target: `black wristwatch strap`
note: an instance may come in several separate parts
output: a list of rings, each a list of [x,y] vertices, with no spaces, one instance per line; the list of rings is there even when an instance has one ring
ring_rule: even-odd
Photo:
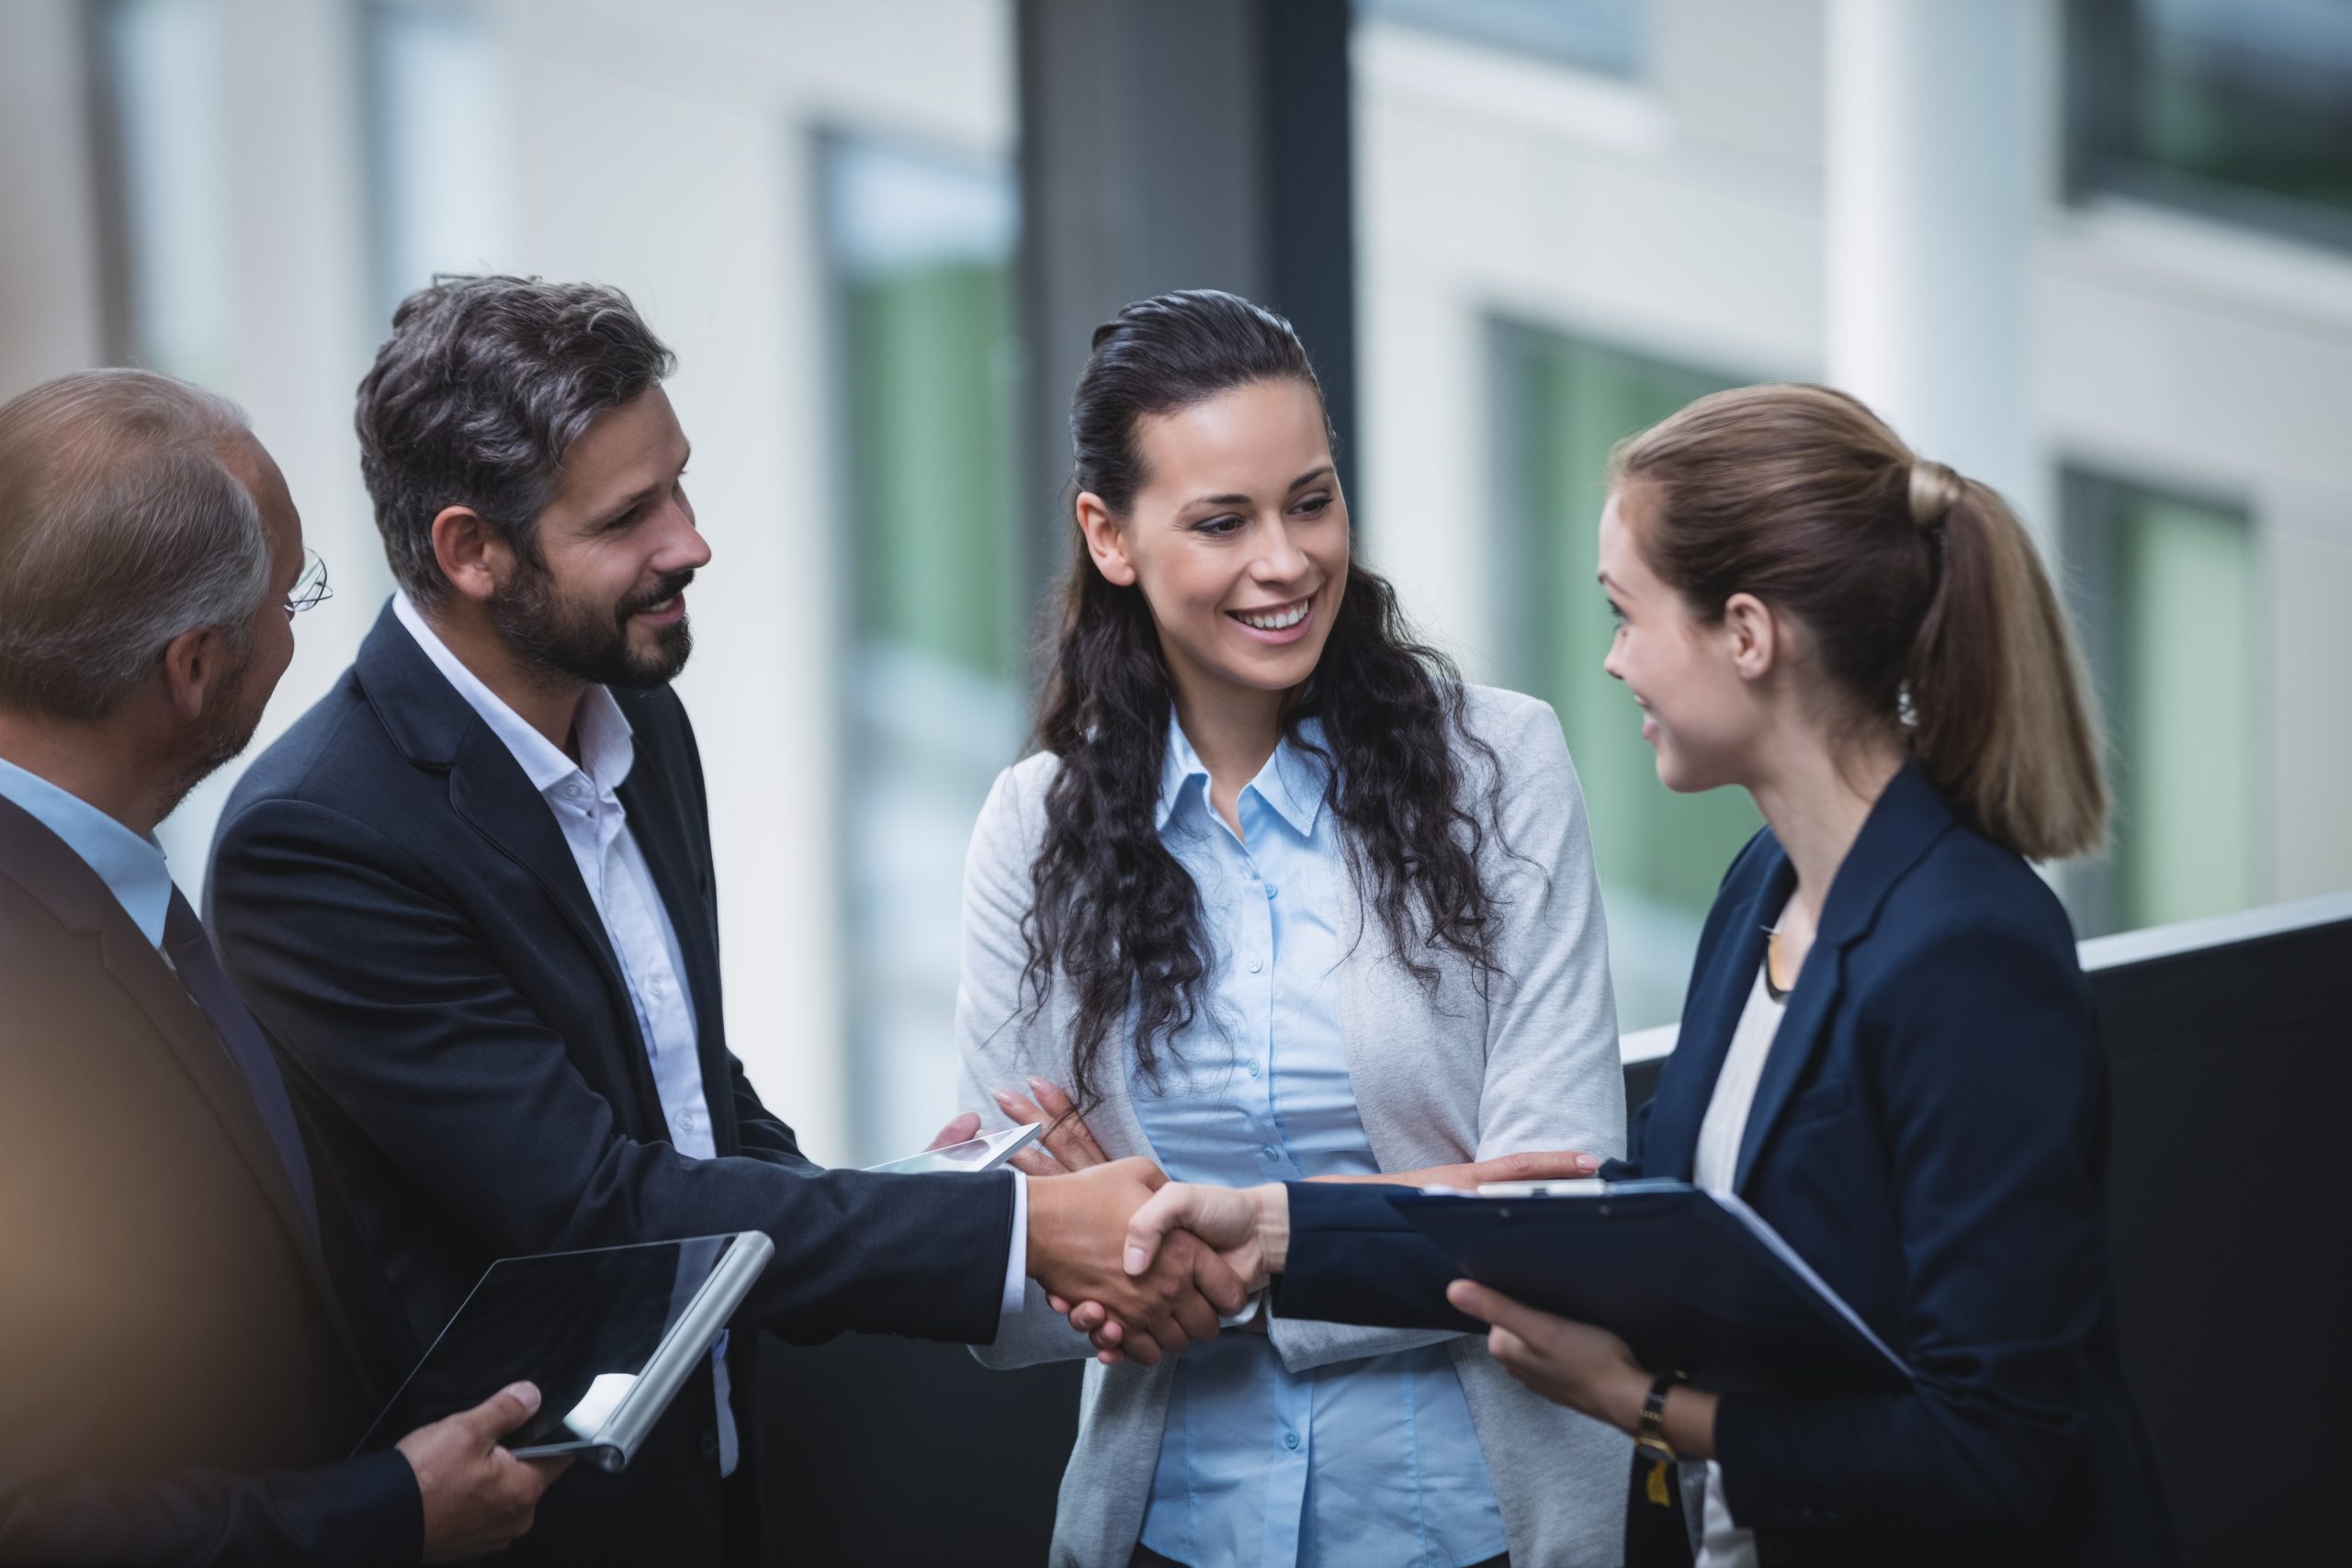
[[[1677,1463],[1679,1457],[1665,1436],[1662,1424],[1667,1398],[1672,1388],[1688,1381],[1678,1371],[1659,1373],[1653,1382],[1641,1410],[1636,1435],[1636,1450],[1644,1456],[1662,1464]]]

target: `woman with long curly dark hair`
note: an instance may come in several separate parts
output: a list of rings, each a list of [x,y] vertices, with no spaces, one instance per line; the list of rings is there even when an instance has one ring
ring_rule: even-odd
[[[1076,548],[1033,756],[1000,777],[977,825],[967,869],[959,1021],[967,1100],[998,1122],[1055,1115],[1060,1163],[1148,1154],[1176,1179],[1238,1185],[1287,1179],[1444,1180],[1590,1168],[1531,1150],[1615,1151],[1623,1140],[1623,1092],[1603,931],[1580,795],[1555,716],[1541,701],[1463,682],[1445,658],[1410,638],[1389,584],[1356,562],[1319,385],[1288,322],[1235,296],[1201,290],[1132,304],[1099,331],[1073,405]],[[1214,1343],[1167,1359],[1132,1338],[1090,1369],[1080,1438],[1063,1483],[1053,1561],[1089,1567],[1302,1563],[1386,1568],[1615,1562],[1626,1446],[1615,1433],[1527,1394],[1467,1336],[1290,1322],[1261,1305]],[[1004,1366],[1095,1353],[1035,1286],[982,1359]]]

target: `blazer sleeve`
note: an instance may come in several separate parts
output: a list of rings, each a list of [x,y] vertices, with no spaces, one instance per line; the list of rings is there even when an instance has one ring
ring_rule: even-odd
[[[1023,1007],[1019,980],[1027,957],[1020,923],[1031,903],[1014,769],[1000,773],[976,821],[964,874],[960,962],[955,1023],[959,1057],[958,1108],[978,1111],[985,1133],[1012,1125],[992,1097],[995,1087],[1022,1087],[1018,1046]],[[994,1341],[974,1347],[975,1357],[989,1368],[1003,1370],[1051,1361],[1091,1359],[1092,1344],[1053,1310],[1034,1278],[1026,1281],[1021,1308],[1004,1320]]]
[[[1493,983],[1482,1046],[1485,1066],[1479,1097],[1476,1155],[1480,1158],[1566,1148],[1615,1157],[1625,1146],[1624,1095],[1607,946],[1595,863],[1581,791],[1554,709],[1538,699],[1523,699],[1497,724],[1491,743],[1501,769],[1498,807],[1481,864],[1490,893],[1502,909],[1496,956],[1501,974]],[[1293,1372],[1346,1359],[1415,1348],[1443,1337],[1399,1331],[1394,1317],[1361,1314],[1374,1308],[1349,1309],[1343,1298],[1317,1294],[1315,1314],[1301,1311],[1296,1293],[1278,1296],[1269,1333]],[[1442,1302],[1443,1284],[1459,1274],[1449,1268],[1411,1323],[1469,1325]],[[1426,1247],[1385,1205],[1343,1210],[1360,1220],[1381,1222],[1382,1231],[1348,1230],[1368,1246],[1365,1235],[1385,1233],[1393,1220],[1402,1235]],[[1335,1315],[1340,1322],[1299,1322]]]
[[[1724,1395],[1716,1420],[1716,1449],[1734,1519],[1748,1529],[1824,1522],[1977,1537],[2020,1534],[2043,1518],[2088,1427],[2086,1343],[2106,1310],[2100,1190],[2103,1065],[2091,998],[2064,936],[1980,922],[1947,940],[1922,943],[1856,999],[1878,1064],[1880,1108],[1907,1281],[1904,1328],[1916,1379],[1909,1392],[1869,1396]]]
[[[223,823],[211,868],[214,934],[250,1005],[300,1067],[435,1204],[469,1218],[490,1247],[521,1254],[752,1229],[767,1232],[777,1251],[738,1318],[809,1342],[850,1328],[962,1342],[994,1335],[1011,1239],[1012,1179],[803,1170],[755,1157],[689,1158],[665,1142],[637,1142],[571,1063],[563,1042],[513,987],[481,935],[422,866],[367,825],[311,802],[270,797]]]
[[[423,1506],[413,1472],[403,1456],[395,1450],[308,1471],[240,1476],[205,1470],[168,1478],[81,1476],[23,1487],[0,1481],[0,1562],[92,1562],[175,1568],[264,1562],[303,1562],[332,1568],[413,1568],[423,1555]]]
[[[1455,1311],[1444,1299],[1445,1286],[1461,1274],[1445,1253],[1403,1219],[1386,1200],[1405,1189],[1351,1183],[1295,1182],[1287,1184],[1291,1234],[1284,1271],[1274,1282],[1274,1303],[1283,1318],[1317,1319],[1394,1330],[1436,1330],[1484,1333],[1486,1325]]]

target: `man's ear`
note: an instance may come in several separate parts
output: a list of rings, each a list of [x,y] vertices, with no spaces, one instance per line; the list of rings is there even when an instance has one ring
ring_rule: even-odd
[[[435,560],[455,592],[478,603],[487,602],[511,576],[514,555],[500,533],[469,506],[449,506],[437,513],[430,527]]]
[[[1078,495],[1074,503],[1076,519],[1090,555],[1101,574],[1114,585],[1133,586],[1137,579],[1137,571],[1125,552],[1121,528],[1099,496],[1088,491]]]
[[[1784,648],[1781,626],[1770,607],[1752,594],[1743,592],[1732,594],[1724,605],[1723,626],[1728,638],[1735,669],[1744,680],[1758,681],[1770,673]]]
[[[166,644],[161,659],[167,699],[175,716],[186,723],[196,724],[220,705],[220,694],[232,682],[244,659],[232,647],[223,628],[209,626],[182,633]]]

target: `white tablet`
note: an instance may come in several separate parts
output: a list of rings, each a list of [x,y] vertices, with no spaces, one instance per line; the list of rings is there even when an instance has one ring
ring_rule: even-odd
[[[1033,1122],[869,1168],[870,1171],[895,1174],[918,1174],[982,1171],[996,1168],[1041,1135],[1045,1124]]]

